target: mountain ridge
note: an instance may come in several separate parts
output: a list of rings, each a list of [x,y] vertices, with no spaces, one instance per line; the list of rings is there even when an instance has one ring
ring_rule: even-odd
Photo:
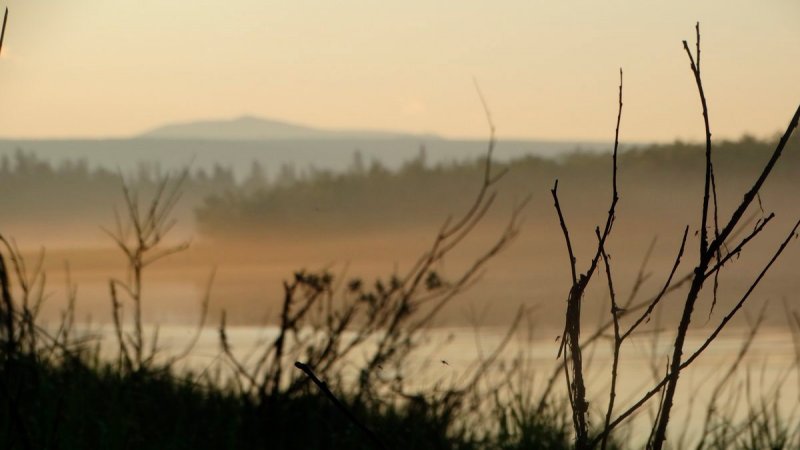
[[[443,138],[434,134],[421,134],[385,131],[380,130],[340,129],[326,129],[249,115],[243,115],[232,119],[208,119],[192,121],[169,123],[146,131],[133,137],[140,139],[210,140],[222,140],[226,141],[235,140],[248,141],[307,139],[411,139],[439,140]]]

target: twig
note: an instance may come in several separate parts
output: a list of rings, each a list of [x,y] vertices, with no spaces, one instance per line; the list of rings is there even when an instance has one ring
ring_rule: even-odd
[[[566,242],[572,277],[572,285],[568,295],[565,327],[557,355],[560,357],[562,351],[569,351],[572,368],[572,381],[569,380],[569,373],[566,374],[575,431],[575,448],[581,450],[589,447],[588,412],[588,403],[586,399],[586,390],[583,372],[582,350],[580,341],[581,323],[581,306],[584,293],[595,271],[615,219],[615,209],[619,199],[617,184],[617,161],[619,145],[619,135],[623,104],[623,72],[620,68],[619,104],[614,141],[612,175],[612,196],[605,224],[602,233],[597,228],[598,242],[597,249],[585,273],[577,275],[576,262],[567,225],[563,215],[557,193],[558,181],[557,179],[551,192],[561,228]],[[567,366],[565,357],[565,371]]]
[[[0,31],[0,53],[2,50],[2,48],[4,40],[8,16],[8,9],[6,6],[5,10],[2,27],[2,31]]]
[[[606,271],[611,307],[611,314],[613,325],[614,338],[613,347],[613,354],[611,374],[611,383],[609,393],[609,398],[605,420],[605,427],[607,428],[611,420],[616,396],[616,390],[618,374],[618,368],[620,357],[620,349],[624,338],[620,334],[619,315],[621,311],[617,304],[610,264],[608,256],[604,248],[600,250]],[[607,447],[608,433],[603,438],[600,449],[605,450]],[[599,229],[596,235],[600,240]]]
[[[666,439],[666,430],[682,365],[682,351],[696,302],[705,280],[711,261],[716,257],[719,265],[720,260],[719,252],[730,234],[739,222],[772,170],[800,119],[800,106],[797,110],[771,157],[760,175],[721,231],[708,243],[706,226],[707,222],[709,189],[712,166],[711,156],[710,131],[708,123],[708,113],[699,66],[699,52],[697,65],[685,40],[684,47],[690,60],[690,65],[697,85],[703,108],[703,114],[706,131],[706,186],[705,184],[699,263],[695,269],[692,284],[686,298],[674,345],[670,371],[666,388],[666,392],[658,421],[656,432],[648,447],[654,450],[661,450]],[[696,27],[698,45],[699,49],[700,32],[698,23]]]
[[[657,393],[671,380],[679,373],[691,365],[710,345],[741,308],[758,285],[771,267],[788,245],[790,240],[797,237],[797,231],[800,226],[800,221],[797,221],[782,243],[742,297],[723,319],[714,330],[698,348],[684,361],[679,365],[677,371],[672,370],[652,388],[648,391],[635,403],[611,422],[605,430],[593,440],[593,445],[599,444],[604,436],[625,420]]]
[[[672,280],[680,264],[684,251],[689,227],[686,226],[681,242],[680,248],[666,282],[661,290],[652,300],[648,305],[645,311],[630,327],[622,336],[623,340],[633,333],[637,327],[647,319],[649,319],[650,315],[657,305],[668,291],[672,285]]]
[[[351,411],[338,399],[328,387],[327,384],[319,379],[308,365],[298,361],[293,364],[308,376],[311,380],[348,420],[363,432],[373,443],[376,448],[381,449],[389,449],[376,434],[355,417]]]

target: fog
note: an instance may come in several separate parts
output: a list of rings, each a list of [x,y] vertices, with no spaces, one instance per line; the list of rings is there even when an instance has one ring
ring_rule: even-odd
[[[281,283],[299,270],[329,271],[343,283],[356,277],[368,284],[378,278],[404,274],[430,246],[444,221],[465,211],[478,191],[483,164],[480,160],[443,163],[419,155],[396,166],[334,168],[248,187],[247,176],[218,188],[201,185],[190,175],[174,214],[177,223],[164,244],[191,241],[188,249],[157,262],[144,271],[144,318],[151,324],[195,324],[211,271],[217,271],[211,286],[211,317],[215,322],[225,309],[230,323],[252,325],[274,323],[282,297]],[[437,271],[454,278],[499,237],[511,216],[512,207],[530,195],[517,238],[507,248],[488,262],[478,283],[449,303],[437,320],[436,326],[507,326],[520,306],[530,307],[543,334],[552,334],[562,323],[570,276],[567,253],[549,190],[558,177],[561,202],[572,237],[579,267],[587,264],[596,245],[595,228],[603,223],[610,196],[610,154],[568,153],[561,158],[515,157],[495,162],[495,171],[509,170],[496,187],[497,199],[482,221]],[[608,245],[619,297],[627,298],[641,270],[646,279],[638,294],[638,302],[654,296],[662,286],[677,255],[684,227],[689,226],[687,253],[677,275],[687,274],[696,255],[702,189],[697,146],[677,144],[622,153],[619,173],[620,197],[614,229]],[[54,321],[63,307],[66,263],[79,290],[77,309],[82,319],[104,324],[110,320],[109,279],[125,279],[127,261],[106,232],[114,230],[114,211],[124,214],[121,178],[109,177],[96,204],[85,204],[87,197],[57,199],[33,198],[3,218],[5,235],[13,238],[31,261],[44,248],[49,296],[42,313]],[[741,227],[740,239],[771,211],[778,216],[720,279],[717,303],[712,313],[710,296],[698,305],[698,326],[714,325],[745,291],[781,241],[799,212],[792,194],[799,158],[790,154],[749,213],[750,221]],[[746,140],[723,145],[717,171],[720,220],[730,214],[772,144]],[[792,309],[800,283],[797,273],[800,251],[791,245],[758,288],[750,305],[734,324],[741,325],[766,303],[768,324],[785,326],[785,305]],[[606,283],[596,280],[587,293],[585,315],[591,323],[608,312]],[[658,310],[662,320],[675,320],[682,306],[680,290],[669,297]],[[64,204],[80,205],[80,213],[72,214]],[[146,200],[149,188],[143,186],[141,199]],[[7,205],[16,197],[5,191]],[[507,146],[501,141],[497,152],[501,155]],[[167,169],[147,176],[170,174]],[[40,178],[40,185],[57,182]],[[649,261],[641,267],[651,245]]]

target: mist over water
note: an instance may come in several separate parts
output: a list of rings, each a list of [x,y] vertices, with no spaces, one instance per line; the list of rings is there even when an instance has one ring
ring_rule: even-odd
[[[212,316],[225,309],[231,322],[252,325],[272,322],[281,298],[281,283],[298,270],[329,270],[343,281],[356,277],[367,282],[407,270],[431,243],[444,220],[465,210],[479,186],[483,162],[466,156],[459,162],[436,162],[433,149],[408,151],[414,156],[393,168],[391,148],[372,149],[390,162],[376,165],[356,158],[338,169],[320,156],[318,171],[270,176],[262,164],[245,163],[255,154],[267,161],[274,154],[249,141],[250,154],[234,146],[228,154],[213,150],[200,154],[220,164],[249,164],[248,175],[242,178],[235,169],[207,173],[193,165],[174,211],[175,224],[164,244],[191,241],[189,249],[161,261],[145,272],[145,319],[152,323],[191,323],[212,268],[217,272],[212,288]],[[512,206],[530,194],[519,235],[508,249],[492,259],[480,281],[447,305],[437,325],[466,325],[477,310],[485,326],[508,324],[520,305],[536,309],[540,322],[551,329],[559,326],[569,285],[569,272],[563,239],[548,191],[558,177],[565,216],[572,230],[578,263],[588,261],[596,227],[604,217],[609,192],[609,156],[602,153],[567,153],[559,160],[529,155],[497,159],[495,169],[509,171],[496,187],[497,198],[485,219],[440,269],[446,277],[471,263],[504,229]],[[65,261],[81,292],[78,308],[81,316],[108,322],[108,280],[125,276],[125,259],[106,232],[115,230],[114,211],[125,211],[119,175],[93,166],[104,162],[75,163],[81,154],[58,164],[37,153],[3,159],[5,189],[0,199],[7,213],[0,219],[4,231],[33,259],[40,247],[45,249],[50,292],[57,298],[64,283]],[[647,278],[639,293],[641,300],[658,292],[676,255],[684,226],[690,226],[688,246],[697,240],[700,151],[695,147],[678,144],[623,153],[620,163],[620,200],[614,234],[608,244],[620,296],[628,295],[640,270]],[[791,152],[765,189],[741,234],[773,210],[776,218],[754,247],[732,263],[731,273],[720,278],[719,311],[735,302],[781,239],[798,208],[790,195],[800,160]],[[749,182],[770,144],[746,140],[720,146],[717,177],[721,218],[727,215]],[[757,290],[754,311],[768,298],[768,323],[782,327],[784,301],[791,305],[800,285],[796,273],[800,253],[791,247]],[[159,175],[177,172],[153,167],[182,159],[167,151],[172,159],[155,160],[124,179],[146,199]],[[585,315],[593,318],[607,309],[608,296],[601,282],[588,290]],[[714,322],[709,298],[704,298],[699,310],[706,324]],[[196,150],[193,142],[170,141],[170,145],[188,154]],[[59,301],[49,301],[42,311],[57,319]],[[674,320],[677,308],[667,301],[662,314]],[[346,144],[333,142],[330,155],[343,154]],[[524,151],[500,141],[497,152]],[[310,147],[300,158],[327,153]],[[485,151],[485,143],[474,142],[474,152]],[[411,144],[391,141],[383,144],[411,148]],[[641,266],[652,244],[652,251],[646,267]],[[131,161],[149,154],[130,153]],[[74,155],[69,149],[59,156]]]

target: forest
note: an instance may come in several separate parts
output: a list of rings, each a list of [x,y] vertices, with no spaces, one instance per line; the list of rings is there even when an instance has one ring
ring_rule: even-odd
[[[269,179],[259,162],[253,162],[249,176],[239,180],[222,162],[212,170],[185,168],[183,196],[177,211],[183,221],[195,224],[199,236],[212,239],[257,238],[282,230],[345,233],[382,227],[408,228],[439,222],[444,215],[466,205],[482,169],[483,160],[465,161],[434,165],[427,163],[423,147],[416,158],[409,161],[398,170],[388,170],[377,161],[364,161],[355,151],[349,171],[338,172],[284,165],[274,179]],[[79,216],[86,225],[87,218],[97,226],[106,224],[109,212],[120,203],[120,186],[122,181],[144,193],[151,192],[165,172],[154,164],[142,164],[134,173],[120,173],[101,167],[91,168],[86,160],[71,161],[56,166],[36,156],[36,152],[19,150],[10,158],[4,155],[0,161],[0,205],[7,213],[1,218],[3,224],[23,223],[27,220],[68,223]],[[696,187],[702,157],[701,144],[676,142],[629,149],[619,155],[620,184],[633,186],[626,198],[629,204],[647,204],[648,194],[669,193],[676,198],[673,203]],[[582,200],[591,203],[593,195],[607,188],[603,174],[608,167],[608,154],[571,152],[556,159],[530,156],[496,164],[509,174],[500,182],[501,202],[508,206],[515,200],[532,194],[535,207],[547,202],[547,188],[554,178],[581,181],[564,185],[586,187]],[[745,136],[735,141],[723,141],[716,144],[720,183],[734,186],[754,173],[754,168],[764,161],[775,141]],[[790,150],[777,170],[764,198],[779,202],[789,201],[780,187],[800,176],[800,156]]]

